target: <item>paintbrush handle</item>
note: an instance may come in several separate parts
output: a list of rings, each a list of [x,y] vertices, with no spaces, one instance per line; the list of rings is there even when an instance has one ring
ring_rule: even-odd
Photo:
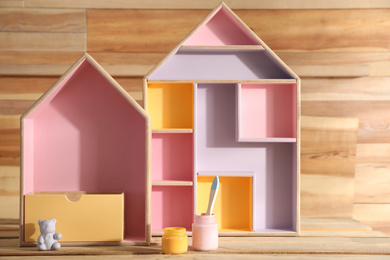
[[[208,208],[207,207],[206,215],[211,215],[212,213],[212,211],[214,206],[216,195],[216,190],[211,190],[210,193]]]

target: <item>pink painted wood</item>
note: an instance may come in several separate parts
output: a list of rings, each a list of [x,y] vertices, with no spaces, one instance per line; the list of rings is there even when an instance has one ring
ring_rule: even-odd
[[[240,119],[239,125],[240,139],[282,138],[296,138],[296,83],[243,83],[241,86],[240,96],[241,100],[239,102],[241,106],[239,109],[240,113],[239,117]]]
[[[154,133],[152,136],[152,181],[167,181],[171,180],[176,181],[193,181],[193,134],[187,133],[164,133],[160,134]]]
[[[111,84],[88,60],[85,60],[72,72],[33,110],[24,119],[24,194],[35,191],[125,191],[125,240],[138,241],[145,241],[145,205],[146,183],[145,177],[146,167],[146,120],[132,104],[115,88]]]
[[[171,226],[185,227],[187,231],[191,231],[191,227],[193,219],[193,186],[154,186],[152,189],[152,207],[153,211],[152,218],[152,232],[162,232],[165,227],[173,227]]]
[[[185,41],[183,45],[204,46],[215,46],[238,45],[259,45],[259,42],[230,14],[222,5],[221,8],[207,21],[199,28]]]

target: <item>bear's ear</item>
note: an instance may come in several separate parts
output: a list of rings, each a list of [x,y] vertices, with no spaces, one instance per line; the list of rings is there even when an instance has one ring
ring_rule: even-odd
[[[39,226],[43,221],[41,218],[38,222]]]
[[[51,221],[55,223],[58,221],[54,218],[52,218]]]

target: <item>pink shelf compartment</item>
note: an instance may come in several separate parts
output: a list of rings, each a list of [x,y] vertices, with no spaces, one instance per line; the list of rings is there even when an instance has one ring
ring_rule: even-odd
[[[240,142],[296,142],[296,83],[242,83],[237,86],[237,140]]]
[[[297,190],[296,143],[278,143],[261,142],[249,143],[236,141],[236,124],[234,119],[236,111],[236,84],[217,84],[197,83],[197,89],[195,107],[196,112],[194,133],[196,142],[195,147],[196,168],[197,172],[255,172],[256,179],[255,188],[256,193],[254,201],[256,201],[254,227],[256,232],[273,229],[288,232],[292,230],[297,232]]]
[[[193,218],[193,186],[152,186],[152,233],[161,233],[165,227],[185,227],[187,231],[191,231],[191,229]]]
[[[217,12],[206,21],[185,41],[183,45],[187,45],[202,46],[206,45],[213,46],[240,45],[259,45],[259,43],[235,17],[230,13],[222,6]]]
[[[193,133],[152,133],[152,181],[193,181]]]
[[[118,91],[119,85],[113,86],[101,72],[97,70],[90,60],[84,59],[34,108],[22,116],[22,169],[23,177],[22,195],[36,191],[42,192],[47,191],[125,191],[125,229],[124,240],[134,242],[145,242],[147,234],[145,233],[146,215],[146,172],[147,122],[145,117]]]

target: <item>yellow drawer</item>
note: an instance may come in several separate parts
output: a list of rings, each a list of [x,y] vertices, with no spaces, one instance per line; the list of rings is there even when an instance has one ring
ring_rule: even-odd
[[[24,196],[24,203],[25,208],[24,221],[25,242],[36,242],[40,232],[38,222],[39,219],[49,219],[53,218],[57,219],[56,228],[56,232],[63,234],[60,242],[99,241],[122,241],[124,230],[124,192],[99,193],[87,192],[34,192]]]

